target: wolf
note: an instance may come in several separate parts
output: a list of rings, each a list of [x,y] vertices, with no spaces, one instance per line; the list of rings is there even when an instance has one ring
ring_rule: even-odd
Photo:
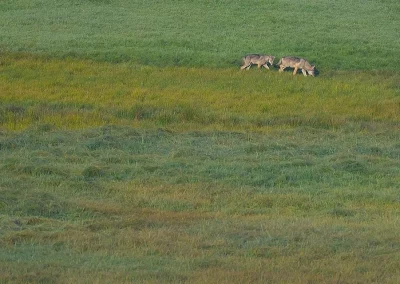
[[[302,69],[301,70],[304,76],[307,76],[307,73],[312,76],[314,77],[315,75],[315,65],[312,65],[305,59],[297,57],[288,56],[286,57],[282,57],[279,61],[277,65],[280,67],[279,72],[283,72],[284,69],[288,67],[294,68],[293,75],[296,75],[298,69]]]
[[[273,65],[273,62],[275,58],[274,56],[261,54],[251,54],[244,56],[242,59],[243,65],[239,68],[242,70],[244,69],[249,70],[250,68],[253,64],[257,64],[258,68],[261,68],[261,66],[266,67],[264,68],[269,69],[268,64]]]

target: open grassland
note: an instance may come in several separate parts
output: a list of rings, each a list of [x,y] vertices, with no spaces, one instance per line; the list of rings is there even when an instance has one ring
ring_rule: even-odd
[[[279,130],[266,134],[237,133],[216,131],[179,133],[108,126],[84,131],[62,131],[34,130],[0,136],[1,201],[0,206],[0,280],[14,282],[107,283],[140,282],[243,283],[247,282],[324,283],[397,283],[399,278],[400,244],[399,184],[400,156],[399,132],[355,132],[302,128]]]
[[[400,85],[399,60],[400,40],[398,34],[400,6],[397,0],[361,1],[255,1],[214,1],[4,0],[0,5],[0,283],[27,283],[400,283]],[[241,55],[252,52],[304,56],[317,65],[319,77],[311,78],[264,70],[239,71]]]
[[[125,0],[2,0],[0,5],[0,50],[12,52],[25,52],[41,54],[45,56],[90,58],[101,61],[118,62],[125,61],[154,66],[218,66],[227,67],[237,64],[237,60],[245,53],[270,53],[278,57],[289,55],[303,56],[315,63],[323,71],[331,69],[385,69],[396,70],[400,64],[400,58],[398,54],[400,47],[399,27],[400,23],[400,8],[397,0],[357,0],[351,1],[341,0],[299,1],[283,0],[247,0],[243,1],[213,0],[200,1],[164,0],[159,1]]]
[[[98,63],[89,61],[46,59],[23,55],[3,56],[0,68],[0,90],[2,98],[0,109],[0,229],[0,282],[96,282],[144,282],[241,283],[245,282],[396,283],[399,278],[400,244],[398,236],[400,227],[399,188],[400,181],[399,72],[332,72],[317,78],[293,77],[290,72],[279,74],[275,71],[241,71],[231,68],[223,69],[172,67],[158,68],[125,64]]]

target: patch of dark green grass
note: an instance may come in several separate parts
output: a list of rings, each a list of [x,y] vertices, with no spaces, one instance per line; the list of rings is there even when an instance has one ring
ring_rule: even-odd
[[[2,212],[10,216],[28,216],[41,217],[54,218],[56,219],[65,217],[70,208],[67,203],[60,200],[52,194],[45,192],[38,192],[34,190],[25,191],[14,189],[12,190],[1,190],[1,201],[3,205],[1,209]]]
[[[362,133],[350,134],[335,131],[313,134],[304,129],[300,132],[291,132],[274,135],[221,133],[213,132],[199,136],[195,133],[180,134],[158,131],[141,131],[117,127],[108,127],[82,132],[36,132],[31,131],[3,136],[0,142],[3,155],[1,169],[15,177],[22,176],[32,179],[45,179],[48,183],[79,182],[86,180],[113,181],[129,181],[152,180],[168,184],[177,184],[197,182],[216,182],[232,186],[248,186],[262,189],[275,188],[309,188],[332,185],[339,186],[355,186],[381,183],[390,186],[395,184],[396,171],[398,167],[396,147],[392,147],[392,140],[386,140],[387,136],[374,137]],[[383,158],[374,146],[379,143],[386,153]],[[352,139],[357,139],[358,144],[352,144]],[[351,151],[352,155],[343,154]]]

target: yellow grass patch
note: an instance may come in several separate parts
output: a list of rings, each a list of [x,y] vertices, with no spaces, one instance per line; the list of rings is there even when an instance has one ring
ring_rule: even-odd
[[[261,72],[254,70],[241,72],[237,69],[177,68],[170,67],[160,68],[112,64],[73,60],[46,60],[31,57],[15,58],[11,56],[6,58],[1,66],[0,89],[2,100],[2,116],[1,125],[6,128],[18,130],[34,125],[49,124],[62,128],[83,128],[107,124],[162,127],[167,127],[179,130],[204,129],[249,129],[258,130],[272,126],[285,126],[306,125],[318,127],[338,127],[354,121],[383,122],[397,123],[399,119],[400,107],[398,91],[394,86],[400,74],[377,73],[358,73],[347,72],[323,74],[316,78],[294,77],[288,73],[280,74],[274,70]]]

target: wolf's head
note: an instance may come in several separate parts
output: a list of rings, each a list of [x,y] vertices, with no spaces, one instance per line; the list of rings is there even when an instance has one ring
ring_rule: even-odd
[[[270,64],[272,66],[275,59],[275,56],[270,56],[268,61]]]
[[[315,65],[311,65],[310,68],[309,68],[306,70],[308,74],[314,77],[315,77]]]

